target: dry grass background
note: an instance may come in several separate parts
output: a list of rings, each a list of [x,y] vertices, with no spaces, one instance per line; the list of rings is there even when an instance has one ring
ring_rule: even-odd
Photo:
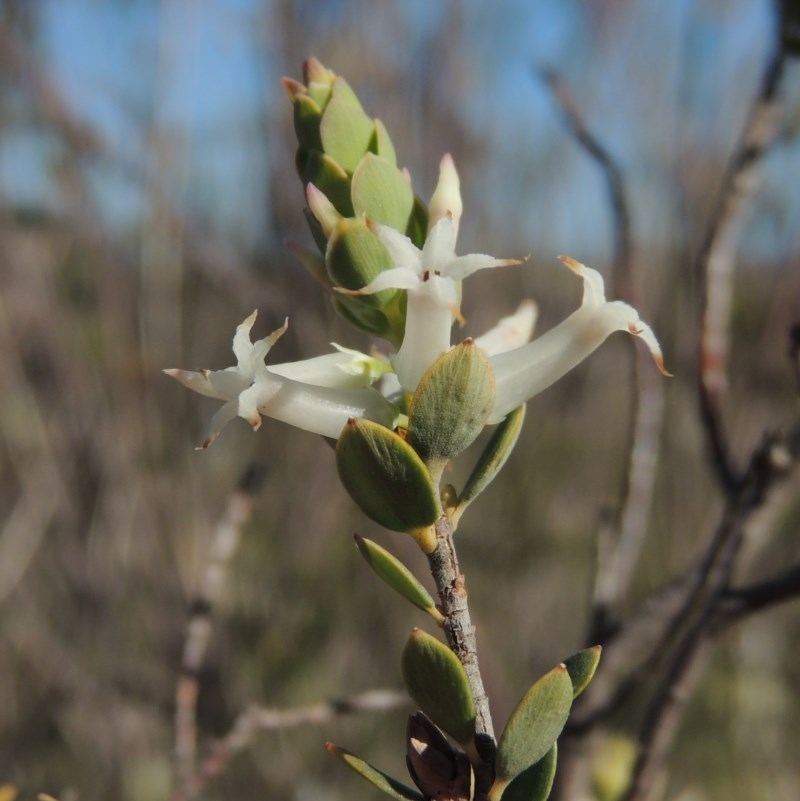
[[[320,352],[330,340],[364,346],[334,316],[304,272],[280,249],[283,238],[309,239],[302,229],[299,192],[288,163],[272,175],[275,241],[266,249],[244,255],[169,204],[154,186],[140,229],[122,235],[98,223],[83,167],[106,156],[69,137],[70,110],[43,97],[34,82],[20,84],[65,149],[56,182],[69,213],[0,207],[0,780],[16,784],[25,800],[44,790],[63,799],[145,801],[169,796],[173,742],[173,700],[189,604],[197,591],[214,527],[243,470],[256,463],[265,479],[214,614],[214,636],[200,679],[199,722],[202,744],[225,733],[249,702],[283,707],[400,684],[398,657],[410,627],[425,623],[379,585],[352,547],[353,531],[376,538],[422,570],[422,561],[402,536],[378,531],[360,516],[337,483],[332,452],[324,441],[268,421],[257,434],[233,423],[209,452],[195,452],[214,404],[188,394],[161,374],[162,367],[225,366],[234,327],[252,308],[260,308],[259,332],[271,331],[289,311],[292,326],[278,347],[281,362]],[[464,520],[458,537],[495,716],[501,721],[532,678],[582,645],[595,564],[596,536],[604,510],[616,507],[624,477],[630,403],[630,342],[620,337],[530,405],[522,441],[504,473]],[[796,761],[800,620],[796,601],[739,626],[724,636],[676,745],[668,797],[678,799],[791,799],[800,783]],[[629,607],[685,569],[715,524],[722,502],[709,469],[693,381],[695,299],[685,266],[688,242],[649,252],[643,280],[647,309],[676,377],[667,383],[662,446],[644,552]],[[797,390],[786,354],[788,328],[797,321],[800,276],[795,240],[778,244],[783,255],[770,265],[741,264],[736,275],[726,427],[737,459],[744,460],[766,430],[781,427],[796,413]],[[204,793],[203,798],[334,800],[371,796],[325,754],[321,743],[331,738],[400,776],[405,709],[261,735]],[[545,326],[574,309],[578,288],[535,252],[536,270],[473,280],[463,309],[477,331],[525,295],[546,299]],[[799,560],[797,476],[784,484],[751,524],[740,580],[759,578]],[[528,252],[531,241],[502,243],[488,231],[486,252]],[[356,85],[377,86],[343,58],[333,65]],[[7,71],[15,76],[10,39],[4,39]],[[636,710],[615,723],[633,732]],[[411,136],[412,158],[428,144]],[[290,153],[288,113],[281,124]]]

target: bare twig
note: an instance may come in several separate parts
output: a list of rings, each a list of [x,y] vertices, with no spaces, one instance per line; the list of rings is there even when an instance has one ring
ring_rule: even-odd
[[[716,546],[702,567],[705,578],[697,592],[702,592],[701,608],[672,651],[668,664],[645,714],[639,739],[640,750],[625,801],[644,801],[650,798],[653,786],[663,767],[664,758],[671,746],[685,707],[707,660],[711,645],[723,622],[738,619],[730,613],[728,588],[733,569],[744,539],[744,526],[751,514],[765,502],[768,492],[784,475],[800,452],[800,424],[797,424],[786,438],[766,437],[754,453],[735,494],[729,498],[715,538]],[[787,595],[793,589],[797,593],[797,576],[784,576],[772,592]]]
[[[449,645],[465,669],[476,705],[475,745],[486,767],[485,775],[479,775],[479,766],[476,766],[476,798],[480,798],[480,791],[486,792],[493,779],[491,768],[496,747],[490,710],[479,667],[475,632],[470,616],[465,579],[460,570],[454,543],[452,525],[447,515],[442,515],[436,525],[437,547],[428,557],[429,565],[441,603],[441,610],[445,618],[443,628]]]
[[[236,491],[229,497],[227,509],[215,529],[200,592],[192,605],[184,643],[180,674],[176,688],[175,705],[175,801],[184,801],[195,796],[198,790],[196,713],[199,690],[199,674],[205,659],[212,632],[211,612],[219,598],[230,561],[239,545],[242,531],[251,516],[254,493],[260,482],[260,471],[255,467],[250,467],[243,476]]]
[[[595,135],[590,131],[578,110],[567,88],[558,74],[553,69],[540,69],[539,75],[549,89],[563,114],[570,132],[578,143],[599,165],[605,177],[608,196],[613,218],[614,254],[613,289],[615,296],[627,299],[632,297],[632,259],[630,214],[621,171],[613,158]]]
[[[222,739],[212,745],[198,772],[196,789],[200,790],[212,779],[221,774],[235,755],[252,744],[260,732],[285,729],[303,725],[320,725],[340,717],[369,712],[383,712],[409,705],[408,694],[393,690],[382,689],[368,691],[351,697],[284,709],[267,708],[255,705],[248,707],[237,718],[229,733]]]
[[[629,438],[628,462],[618,513],[613,516],[618,533],[614,546],[606,549],[598,560],[593,616],[587,640],[592,643],[604,641],[609,628],[608,614],[626,594],[639,555],[646,530],[646,522],[652,496],[659,450],[659,438],[663,417],[663,390],[660,378],[652,371],[639,369],[641,355],[632,347],[632,422]],[[599,166],[605,178],[608,200],[612,215],[612,229],[614,245],[612,280],[612,290],[614,295],[638,306],[640,300],[636,275],[630,209],[622,171],[607,149],[587,125],[563,81],[554,70],[541,70],[540,74],[562,112],[569,131],[576,141]]]
[[[744,206],[757,186],[757,171],[769,146],[775,139],[781,115],[778,93],[783,75],[786,56],[782,38],[776,33],[775,41],[739,144],[730,161],[724,177],[718,201],[696,259],[695,268],[701,293],[700,330],[698,341],[698,389],[701,414],[716,474],[724,490],[731,494],[741,479],[734,465],[725,436],[721,414],[721,402],[726,384],[726,369],[734,258],[743,219]]]
[[[634,347],[632,351],[632,422],[629,438],[628,463],[621,495],[619,512],[613,516],[614,526],[618,531],[615,544],[599,554],[592,621],[587,639],[589,643],[601,642],[608,636],[613,625],[608,619],[609,613],[626,595],[643,543],[655,479],[663,417],[663,389],[660,377],[650,370],[640,370],[640,354]],[[605,178],[609,205],[611,209],[614,247],[614,264],[612,272],[613,293],[636,306],[640,301],[632,240],[631,216],[622,171],[612,156],[586,124],[567,88],[554,70],[542,70],[540,74],[561,109],[570,132],[578,143],[599,166]]]
[[[756,584],[730,590],[720,598],[719,612],[726,622],[733,623],[747,616],[800,597],[800,563],[771,578]]]

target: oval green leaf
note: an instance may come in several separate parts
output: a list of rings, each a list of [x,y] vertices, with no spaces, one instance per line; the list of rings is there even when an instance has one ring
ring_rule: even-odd
[[[402,655],[401,663],[403,679],[410,695],[429,719],[461,745],[471,743],[474,736],[476,711],[466,672],[454,653],[436,638],[419,629],[413,629]]]
[[[432,597],[422,584],[400,560],[378,544],[368,539],[355,534],[355,542],[361,554],[372,569],[383,581],[404,598],[420,609],[426,612],[439,622],[443,620],[443,616],[437,609]]]
[[[502,795],[502,801],[546,801],[550,794],[555,776],[557,760],[557,746],[555,743],[543,758],[517,776],[507,787]]]
[[[483,428],[495,403],[495,380],[493,370],[486,356],[469,338],[438,359],[423,376],[410,402],[409,415],[408,441],[424,460],[435,462],[455,457],[471,444]]]
[[[593,677],[601,657],[602,648],[599,644],[595,646],[582,650],[564,661],[566,667],[573,685],[573,697],[577,697],[588,685]]]
[[[420,793],[396,780],[384,773],[350,752],[331,743],[327,743],[325,749],[385,794],[399,801],[426,801],[425,797]]]
[[[351,173],[368,150],[374,134],[374,123],[359,106],[353,104],[346,95],[338,94],[334,89],[334,93],[324,110],[320,125],[320,136],[324,152],[340,165],[346,172]]]
[[[389,226],[401,232],[406,230],[414,203],[413,191],[401,172],[390,162],[372,153],[366,153],[353,172],[351,189],[354,212],[358,216],[365,214],[371,219],[380,224]]]
[[[336,451],[337,467],[343,485],[365,514],[380,524],[392,530],[410,533],[432,526],[439,514],[439,503],[437,494],[426,467],[410,446],[395,432],[369,420],[351,419],[346,425],[338,441]]]
[[[566,667],[561,663],[541,678],[528,690],[512,713],[498,744],[495,766],[496,770],[495,786],[502,788],[528,768],[542,759],[555,743],[567,720],[573,699],[573,685]]]

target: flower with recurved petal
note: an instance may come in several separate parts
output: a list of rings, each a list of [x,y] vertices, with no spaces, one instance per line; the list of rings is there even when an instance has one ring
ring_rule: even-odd
[[[237,327],[232,346],[237,360],[237,366],[216,371],[202,370],[197,372],[174,369],[164,371],[192,390],[204,395],[226,401],[212,419],[211,432],[202,445],[206,447],[214,441],[225,424],[237,416],[243,417],[255,429],[259,429],[262,414],[281,420],[302,429],[336,439],[348,420],[354,418],[367,418],[393,428],[399,415],[398,409],[370,386],[389,366],[356,351],[341,349],[336,353],[296,362],[267,366],[264,360],[271,348],[287,329],[287,322],[267,337],[252,343],[249,335],[257,315],[255,311]]]
[[[552,384],[594,351],[612,332],[626,331],[642,339],[649,349],[659,370],[666,375],[670,375],[664,367],[661,349],[651,328],[641,321],[635,309],[620,301],[606,301],[603,280],[600,274],[571,258],[562,255],[561,261],[584,280],[584,292],[581,306],[561,323],[543,335],[518,348],[490,356],[496,379],[496,403],[489,422],[498,422],[508,413]]]

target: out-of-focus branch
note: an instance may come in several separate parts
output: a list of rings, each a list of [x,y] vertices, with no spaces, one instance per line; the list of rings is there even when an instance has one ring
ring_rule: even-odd
[[[200,591],[192,605],[185,638],[175,699],[175,737],[174,758],[175,784],[174,801],[183,801],[194,797],[198,791],[196,714],[199,691],[199,674],[203,665],[212,633],[212,610],[219,598],[230,562],[238,547],[243,529],[251,516],[254,495],[261,481],[261,471],[252,465],[244,474],[235,492],[229,497],[227,509],[215,528]]]
[[[661,377],[649,369],[639,370],[639,352],[632,348],[632,422],[629,434],[627,468],[618,512],[611,517],[618,531],[615,543],[601,550],[598,561],[593,614],[587,641],[593,643],[603,641],[609,632],[609,614],[627,593],[644,539],[655,479],[663,417],[663,389]],[[540,70],[540,75],[561,110],[569,131],[576,141],[599,166],[605,178],[608,200],[611,211],[614,248],[612,279],[612,293],[638,307],[640,303],[632,238],[630,209],[622,171],[613,157],[587,125],[560,76],[554,70]],[[605,530],[601,535],[610,541],[611,534]]]
[[[611,210],[614,247],[614,268],[612,274],[612,290],[615,297],[631,300],[633,293],[633,267],[630,213],[621,170],[607,150],[587,126],[572,97],[558,73],[551,69],[539,69],[538,74],[549,90],[561,111],[570,133],[576,141],[600,167],[605,178],[608,197]]]
[[[717,478],[727,493],[732,493],[741,479],[731,456],[722,421],[721,404],[726,385],[726,368],[735,252],[741,230],[745,205],[757,186],[757,172],[767,150],[775,139],[782,111],[778,97],[786,59],[785,38],[776,32],[775,41],[764,71],[758,93],[750,111],[740,142],[731,158],[724,177],[719,197],[695,261],[695,267],[701,299],[699,324],[697,381],[701,414]]]
[[[647,367],[640,370],[639,351],[631,349],[631,424],[628,436],[627,464],[618,510],[610,516],[610,522],[601,526],[592,613],[586,640],[589,645],[606,641],[614,630],[613,618],[621,600],[626,597],[645,537],[657,466],[664,407],[661,377]],[[622,171],[614,159],[587,125],[562,80],[553,70],[540,73],[562,112],[569,131],[576,141],[599,166],[604,176],[611,214],[614,248],[614,265],[611,275],[613,294],[637,306],[640,302],[632,241],[630,209]],[[583,714],[583,726],[571,722],[563,737],[560,758],[562,766],[555,789],[556,797],[572,797],[585,769],[585,754],[576,742],[596,718]],[[590,693],[577,703],[576,716],[580,721],[583,704],[591,698]]]
[[[800,597],[800,564],[793,566],[780,574],[762,582],[744,587],[730,590],[723,595],[720,600],[720,613],[728,623],[736,622],[747,616]]]
[[[247,708],[239,715],[229,733],[221,740],[213,744],[199,769],[195,790],[199,791],[211,780],[222,773],[235,755],[252,744],[261,732],[284,729],[304,725],[320,725],[339,717],[370,712],[384,712],[408,705],[409,701],[407,694],[394,690],[380,689],[368,691],[351,697],[284,709],[273,709],[254,705]]]
[[[800,422],[784,437],[768,436],[754,452],[747,469],[734,494],[730,496],[714,539],[715,544],[701,568],[705,578],[697,590],[699,609],[672,649],[664,672],[645,714],[639,736],[640,750],[625,801],[645,801],[651,797],[652,790],[662,770],[665,757],[671,747],[686,705],[704,668],[715,637],[725,623],[730,623],[743,617],[745,606],[737,617],[733,612],[728,588],[733,570],[744,539],[746,522],[753,512],[764,504],[770,489],[784,476],[800,455]],[[766,598],[777,600],[779,593],[783,599],[798,593],[798,576],[791,573],[777,578],[777,584],[765,583],[749,600],[766,599],[761,607],[754,604],[750,611],[767,606]]]

